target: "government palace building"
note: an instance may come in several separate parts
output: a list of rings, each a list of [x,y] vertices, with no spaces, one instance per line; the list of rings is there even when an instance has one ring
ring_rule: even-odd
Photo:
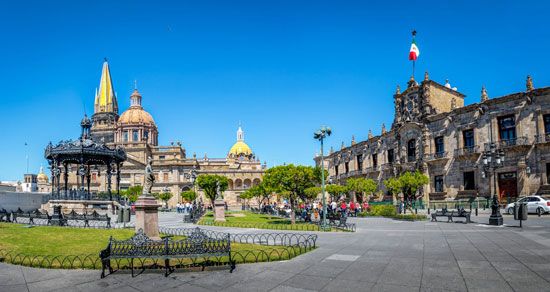
[[[181,191],[193,189],[193,181],[196,176],[203,174],[215,174],[227,177],[229,181],[229,187],[224,193],[224,199],[229,206],[241,206],[239,194],[252,186],[259,184],[266,167],[265,163],[262,165],[244,139],[244,131],[238,127],[236,141],[224,158],[209,158],[206,154],[202,157],[198,157],[194,154],[189,158],[180,142],[174,142],[166,146],[160,146],[158,142],[159,130],[152,116],[142,107],[142,96],[136,88],[130,96],[130,107],[120,114],[111,76],[109,65],[106,60],[103,65],[99,88],[96,92],[92,120],[91,135],[94,140],[103,142],[112,149],[122,147],[126,152],[127,159],[122,165],[120,172],[120,186],[113,185],[114,190],[119,189],[123,190],[144,183],[144,171],[148,157],[152,157],[152,167],[155,173],[154,193],[170,192],[174,195],[167,204],[172,207],[183,200],[180,196]],[[98,169],[92,169],[90,191],[95,192],[107,192],[107,176]],[[68,181],[72,190],[78,187],[76,173],[70,173]]]
[[[430,79],[426,72],[423,80],[420,84],[412,78],[403,92],[398,86],[394,96],[394,118],[391,128],[387,129],[382,125],[380,136],[373,136],[369,129],[368,140],[357,142],[353,138],[349,146],[343,144],[339,151],[331,151],[324,159],[331,183],[342,184],[349,178],[360,177],[371,178],[378,182],[380,190],[390,199],[382,181],[408,171],[418,170],[428,176],[430,182],[417,194],[425,201],[440,201],[488,197],[498,192],[501,203],[519,196],[550,192],[550,87],[535,88],[531,77],[527,77],[526,90],[491,99],[482,87],[479,102],[464,106],[464,96],[447,82],[444,86]],[[316,164],[320,165],[320,156],[316,156]]]

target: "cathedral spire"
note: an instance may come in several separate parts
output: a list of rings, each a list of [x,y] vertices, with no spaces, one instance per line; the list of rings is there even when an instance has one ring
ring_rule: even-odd
[[[109,65],[106,58],[103,64],[102,73],[100,81],[99,89],[96,94],[95,99],[95,104],[94,108],[96,113],[103,112],[111,112],[118,113],[118,106],[116,96],[114,90],[110,72]]]

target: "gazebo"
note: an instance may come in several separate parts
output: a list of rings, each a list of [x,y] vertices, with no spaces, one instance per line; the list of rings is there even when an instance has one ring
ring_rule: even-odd
[[[51,169],[52,199],[79,200],[91,200],[92,196],[90,190],[91,170],[100,172],[100,169],[104,170],[107,178],[107,191],[109,195],[109,199],[113,201],[112,192],[112,176],[116,175],[116,191],[118,196],[120,189],[120,171],[122,164],[126,159],[126,152],[118,146],[113,149],[107,146],[103,142],[95,141],[90,134],[90,130],[92,123],[90,119],[85,115],[81,122],[82,129],[80,138],[76,140],[71,140],[61,141],[55,146],[50,142],[45,150],[45,157],[48,161]],[[69,190],[69,174],[74,168],[77,178],[77,190]],[[61,176],[63,176],[63,185],[61,185]]]

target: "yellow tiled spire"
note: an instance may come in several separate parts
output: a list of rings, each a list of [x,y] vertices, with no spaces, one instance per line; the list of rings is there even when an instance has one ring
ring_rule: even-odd
[[[118,113],[118,106],[117,101],[114,90],[110,72],[109,65],[106,59],[103,64],[102,73],[100,81],[99,90],[96,90],[95,103],[94,110],[95,108],[95,113],[104,112],[113,112]]]

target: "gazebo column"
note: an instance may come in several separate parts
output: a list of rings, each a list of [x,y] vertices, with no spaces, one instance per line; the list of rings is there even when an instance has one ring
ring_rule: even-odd
[[[68,163],[66,162],[64,162],[64,195],[65,199],[67,199],[68,191]]]
[[[90,173],[91,168],[89,162],[88,164],[86,177],[87,181],[87,193],[86,195],[88,200],[91,199],[90,188],[91,172]]]
[[[110,161],[107,165],[107,188],[109,196],[109,198],[112,202],[111,182],[111,180],[112,170]]]
[[[81,183],[78,189],[78,194],[81,199],[84,194],[85,190],[85,186],[84,182],[86,174],[86,168],[84,164],[80,164],[79,166],[78,175],[79,173]]]
[[[56,160],[55,165],[55,169],[56,187],[56,193],[58,199],[60,195],[60,171],[58,162]]]

